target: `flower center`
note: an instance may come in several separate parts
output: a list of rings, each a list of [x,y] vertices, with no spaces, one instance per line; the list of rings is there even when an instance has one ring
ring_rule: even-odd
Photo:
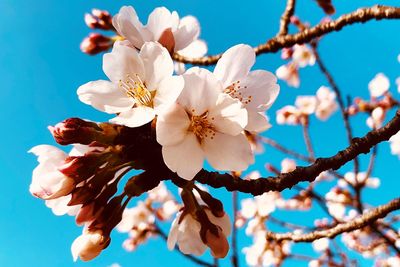
[[[189,131],[193,132],[197,138],[200,143],[206,138],[210,137],[212,139],[214,138],[215,134],[216,131],[214,126],[209,122],[208,117],[208,111],[207,111],[202,114],[198,116],[191,115],[191,122],[189,127]],[[211,121],[213,121],[215,117],[210,117]],[[192,115],[194,112],[194,110],[192,110]]]
[[[248,104],[252,101],[252,97],[251,95],[247,96],[244,96],[241,91],[241,88],[247,89],[247,86],[243,86],[243,88],[240,84],[240,82],[239,80],[228,86],[223,92],[229,95],[233,98],[237,99],[243,103],[244,104]]]
[[[126,92],[127,96],[133,98],[135,101],[137,105],[152,107],[153,103],[153,97],[152,93],[148,90],[145,84],[140,78],[137,74],[135,74],[136,80],[134,79],[128,74],[125,80],[120,80],[118,86]]]

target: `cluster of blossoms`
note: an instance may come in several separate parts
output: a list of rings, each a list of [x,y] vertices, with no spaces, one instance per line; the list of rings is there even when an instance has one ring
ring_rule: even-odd
[[[349,115],[354,115],[358,113],[366,113],[369,115],[366,121],[367,126],[372,129],[380,128],[385,120],[387,112],[394,107],[400,104],[394,99],[392,95],[389,91],[390,85],[390,80],[383,73],[379,73],[369,82],[368,87],[370,95],[370,100],[364,100],[360,98],[356,98],[353,105],[350,106],[347,111]]]
[[[250,71],[255,61],[255,53],[251,47],[243,44],[234,46],[224,53],[213,71],[195,67],[184,71],[181,65],[178,72],[171,56],[175,53],[185,54],[199,52],[199,47],[205,47],[204,42],[198,39],[200,29],[197,20],[190,16],[182,18],[163,7],[157,8],[150,14],[147,25],[142,25],[133,7],[122,7],[119,13],[113,17],[104,11],[94,10],[84,18],[89,28],[116,31],[117,37],[108,37],[107,45],[103,45],[90,36],[82,44],[82,50],[92,55],[112,47],[112,51],[103,56],[103,70],[109,80],[90,81],[78,88],[77,95],[82,102],[113,116],[109,123],[99,123],[73,118],[49,128],[56,141],[62,145],[74,145],[74,149],[68,154],[55,147],[46,145],[38,146],[30,150],[38,157],[39,165],[34,171],[30,192],[35,196],[46,200],[56,213],[75,215],[77,224],[84,225],[83,234],[73,242],[71,249],[74,259],[91,260],[110,244],[110,232],[116,227],[120,231],[130,233],[123,246],[128,250],[133,250],[159,231],[155,223],[156,219],[164,222],[177,213],[168,238],[168,246],[171,250],[177,245],[184,254],[202,255],[208,247],[215,258],[225,257],[229,249],[227,237],[230,233],[230,222],[221,202],[202,189],[190,182],[203,167],[205,159],[215,170],[232,171],[243,171],[254,161],[253,140],[256,135],[270,127],[265,111],[272,105],[280,92],[276,77],[272,73],[262,70]],[[179,204],[160,181],[173,178],[183,189],[181,193],[183,205]],[[144,171],[131,177],[125,185],[122,193],[117,196],[119,182],[132,169]],[[132,208],[127,208],[128,201],[148,191],[148,197]]]
[[[321,120],[326,120],[337,110],[338,106],[336,102],[336,94],[327,87],[321,86],[317,91],[315,96],[299,96],[296,98],[295,105],[288,105],[283,107],[276,112],[276,120],[278,124],[285,124],[292,125],[307,124],[309,119],[308,119],[310,115],[315,114],[316,117]]]
[[[282,50],[282,59],[291,60],[286,64],[281,66],[276,70],[276,74],[278,78],[283,80],[290,86],[297,88],[300,86],[299,68],[303,68],[307,66],[314,66],[316,58],[312,50],[309,46],[305,44],[301,45],[296,44],[291,48],[287,48]]]

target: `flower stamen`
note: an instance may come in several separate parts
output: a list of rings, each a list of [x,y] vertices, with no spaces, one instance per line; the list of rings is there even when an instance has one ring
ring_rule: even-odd
[[[244,96],[240,90],[242,88],[246,89],[248,87],[246,86],[241,87],[240,82],[239,80],[233,83],[224,90],[224,94],[225,93],[229,95],[233,98],[237,99],[243,103],[244,105],[249,104],[252,100],[252,96]]]
[[[118,86],[126,92],[127,96],[133,98],[138,105],[151,107],[153,104],[153,97],[152,93],[148,90],[145,84],[136,73],[135,75],[137,80],[133,79],[128,73],[125,80],[120,80]]]
[[[191,122],[189,127],[189,131],[193,132],[197,138],[200,143],[206,138],[210,137],[210,139],[214,139],[215,134],[216,132],[215,128],[213,124],[209,122],[209,119],[213,121],[215,119],[214,117],[208,118],[208,111],[207,111],[202,114],[198,116],[192,115],[191,118]]]

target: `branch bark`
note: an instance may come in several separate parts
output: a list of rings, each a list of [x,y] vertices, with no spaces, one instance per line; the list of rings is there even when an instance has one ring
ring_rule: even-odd
[[[201,170],[194,179],[201,183],[210,185],[215,188],[225,187],[228,191],[232,191],[236,190],[242,192],[254,195],[259,195],[269,191],[282,191],[304,181],[313,182],[320,173],[331,169],[336,170],[360,154],[365,154],[369,152],[371,148],[381,142],[386,141],[400,130],[400,110],[397,110],[395,117],[383,127],[379,129],[370,131],[368,134],[361,138],[354,138],[350,146],[345,149],[340,151],[331,157],[323,158],[319,158],[312,164],[306,167],[298,167],[292,172],[281,174],[275,177],[260,178],[252,180],[234,179],[234,177],[227,173],[223,174]]]
[[[280,21],[280,29],[277,35],[278,36],[286,35],[288,33],[288,29],[291,16],[293,16],[295,10],[295,6],[296,0],[287,0],[287,2],[285,10],[282,15]]]
[[[267,53],[271,53],[276,52],[283,48],[291,47],[295,44],[301,44],[309,42],[314,39],[322,36],[328,33],[341,30],[343,27],[358,23],[364,23],[371,20],[394,19],[400,19],[400,8],[387,6],[376,5],[368,8],[361,8],[348,14],[343,15],[336,20],[322,23],[298,33],[290,35],[284,35],[275,37],[262,44],[253,48],[257,55]],[[172,56],[175,61],[197,65],[214,65],[223,54],[212,55],[198,58],[193,58],[185,57],[176,53]]]
[[[267,238],[273,239],[277,241],[290,240],[296,242],[310,242],[314,241],[318,239],[327,237],[332,239],[338,235],[346,232],[350,232],[364,227],[370,225],[374,223],[379,219],[384,218],[388,214],[393,211],[400,209],[400,198],[397,198],[384,205],[377,207],[350,222],[344,223],[339,224],[332,228],[325,230],[315,231],[310,233],[298,235],[291,233],[277,233],[267,232]]]

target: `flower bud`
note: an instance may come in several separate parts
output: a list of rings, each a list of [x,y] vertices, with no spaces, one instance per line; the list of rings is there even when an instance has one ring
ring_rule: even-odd
[[[158,41],[158,42],[166,48],[169,52],[171,55],[174,51],[175,45],[175,41],[174,36],[170,27],[162,33]]]
[[[104,52],[112,48],[114,41],[112,38],[96,33],[90,33],[88,37],[84,38],[80,46],[81,51],[90,55],[94,55],[100,53],[100,52]]]
[[[79,258],[83,261],[88,261],[93,259],[99,255],[103,249],[107,247],[110,242],[110,236],[105,236],[101,230],[97,230],[95,231],[85,231],[82,235],[75,239],[71,246],[71,251],[75,262]]]
[[[84,17],[85,22],[88,27],[94,29],[112,30],[114,28],[112,24],[112,17],[109,13],[108,11],[96,9],[92,9],[92,13],[86,13]]]

